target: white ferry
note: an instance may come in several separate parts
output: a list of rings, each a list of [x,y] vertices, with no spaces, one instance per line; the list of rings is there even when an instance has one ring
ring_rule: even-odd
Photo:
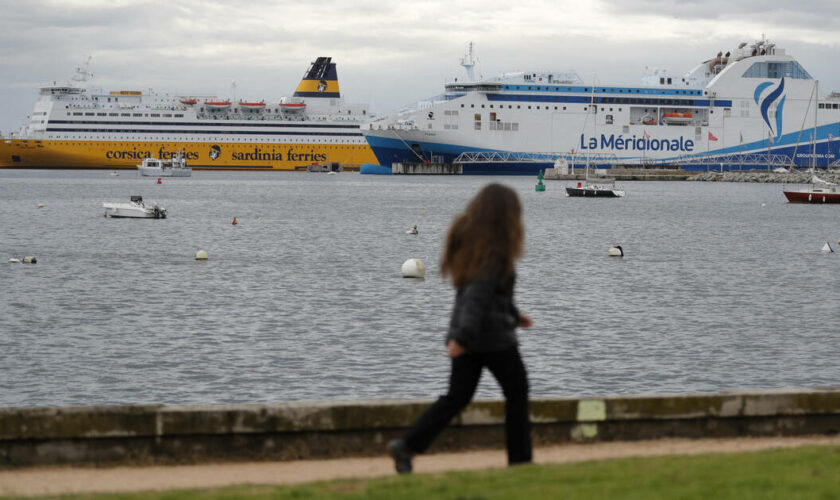
[[[335,63],[328,57],[318,57],[311,65],[293,95],[270,103],[260,100],[234,100],[215,96],[177,95],[129,90],[105,91],[91,87],[87,63],[77,70],[73,79],[66,85],[55,84],[42,87],[29,120],[18,132],[0,139],[0,167],[35,168],[133,168],[145,158],[171,159],[180,151],[193,169],[305,170],[309,165],[338,163],[347,168],[376,161],[360,130],[361,123],[369,118],[367,104],[346,104],[340,94]]]
[[[466,80],[446,83],[444,93],[365,125],[364,134],[381,166],[389,166],[396,162],[461,162],[464,173],[485,174],[536,173],[563,157],[578,169],[588,162],[603,168],[618,164],[678,164],[689,170],[775,168],[792,164],[826,166],[838,160],[840,129],[840,95],[820,96],[818,83],[790,54],[764,39],[751,44],[741,43],[737,48],[704,61],[682,77],[658,70],[646,76],[641,86],[585,84],[575,73],[543,72],[504,74],[496,78],[476,79],[472,43],[461,63],[467,74]]]

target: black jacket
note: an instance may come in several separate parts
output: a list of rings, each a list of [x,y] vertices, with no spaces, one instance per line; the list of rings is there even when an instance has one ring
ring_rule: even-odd
[[[489,273],[478,276],[465,286],[457,290],[456,297],[446,341],[454,340],[466,348],[467,352],[486,352],[507,350],[518,346],[515,330],[519,323],[519,314],[513,300],[515,276],[512,276],[503,283],[499,283],[499,273]]]

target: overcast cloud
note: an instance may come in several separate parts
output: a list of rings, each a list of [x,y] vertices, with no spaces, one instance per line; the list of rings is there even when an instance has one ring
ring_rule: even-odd
[[[316,56],[332,56],[337,64],[342,95],[350,102],[369,102],[374,113],[385,113],[415,100],[439,93],[445,80],[463,74],[457,62],[469,41],[475,42],[480,72],[487,75],[527,69],[576,70],[586,81],[639,83],[646,67],[666,68],[680,75],[716,53],[765,35],[799,59],[826,91],[840,90],[840,36],[832,26],[840,16],[840,2],[823,0],[794,3],[775,0],[589,0],[494,0],[442,1],[326,0],[318,1],[255,0],[244,2],[201,0],[60,0],[0,1],[0,131],[16,130],[31,111],[40,85],[66,81],[89,56],[96,84],[107,90],[156,90],[187,94],[205,94],[272,101],[292,93],[307,66]]]

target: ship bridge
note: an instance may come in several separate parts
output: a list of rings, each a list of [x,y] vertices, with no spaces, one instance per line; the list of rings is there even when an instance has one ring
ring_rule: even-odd
[[[72,86],[63,86],[54,85],[50,86],[40,87],[40,95],[56,95],[77,94],[81,94],[85,92],[85,89]]]

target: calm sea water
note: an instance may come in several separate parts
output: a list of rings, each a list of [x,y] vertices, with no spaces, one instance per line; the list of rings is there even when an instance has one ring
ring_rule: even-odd
[[[519,265],[518,305],[534,319],[535,327],[519,334],[534,396],[688,393],[737,389],[837,386],[840,379],[840,285],[840,252],[823,256],[819,248],[840,238],[840,207],[792,205],[785,202],[780,185],[626,181],[627,198],[612,200],[566,198],[561,181],[548,182],[546,193],[534,192],[535,178],[361,176],[356,174],[194,172],[192,178],[156,181],[128,172],[0,170],[0,407],[146,403],[184,404],[437,397],[446,387],[449,366],[442,344],[454,292],[439,276],[437,263],[449,221],[483,185],[496,180],[517,189],[523,202],[527,228],[526,256]],[[135,193],[163,204],[171,216],[165,220],[103,219],[102,201],[125,201]],[[401,279],[400,266],[407,258],[421,258],[428,267],[425,281]],[[477,394],[488,399],[502,396],[487,372]],[[36,255],[37,265],[5,264],[11,256]],[[625,258],[607,258],[607,249],[618,243],[625,248]],[[193,260],[199,248],[209,252],[208,262]],[[417,224],[419,236],[404,233]]]

